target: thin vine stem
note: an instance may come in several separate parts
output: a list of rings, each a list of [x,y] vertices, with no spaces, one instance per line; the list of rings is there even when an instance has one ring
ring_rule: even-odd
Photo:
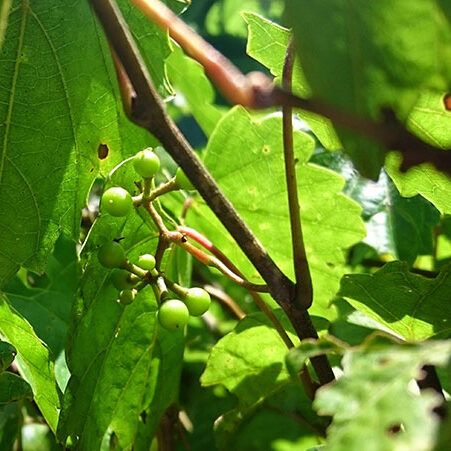
[[[304,243],[300,212],[296,173],[296,165],[294,153],[293,136],[293,110],[291,106],[283,106],[282,112],[284,159],[290,221],[292,249],[296,287],[296,299],[303,308],[307,309],[312,305],[313,299],[313,289],[310,271]],[[295,57],[294,48],[294,41],[291,37],[287,49],[283,69],[282,83],[283,87],[287,92],[291,92],[292,86],[292,76]]]

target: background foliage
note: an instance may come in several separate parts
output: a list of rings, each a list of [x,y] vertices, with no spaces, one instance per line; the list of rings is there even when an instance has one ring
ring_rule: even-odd
[[[84,450],[153,449],[169,418],[176,448],[204,449],[275,450],[445,449],[450,432],[449,418],[441,423],[433,410],[441,401],[432,391],[419,391],[413,380],[420,377],[423,365],[436,365],[444,391],[450,392],[451,179],[427,163],[400,173],[400,156],[346,130],[335,128],[329,120],[305,111],[296,111],[294,136],[302,225],[314,286],[313,320],[322,339],[300,344],[283,312],[269,296],[264,297],[297,347],[289,353],[270,322],[255,306],[247,292],[175,248],[165,263],[165,271],[184,286],[211,284],[230,295],[246,315],[240,322],[217,302],[203,319],[192,319],[186,332],[165,332],[156,321],[158,305],[151,289],[144,289],[129,307],[116,303],[117,292],[111,285],[110,271],[100,266],[95,255],[100,244],[119,237],[131,261],[156,248],[158,233],[150,219],[135,213],[124,219],[98,214],[98,197],[104,186],[122,185],[135,195],[137,178],[127,163],[113,172],[119,163],[147,146],[158,146],[156,139],[130,123],[124,115],[107,42],[88,2],[4,0],[0,3],[0,396],[0,449],[51,450],[67,445]],[[445,0],[327,2],[244,0],[192,1],[170,0],[165,2],[244,70],[265,70],[279,83],[286,49],[293,27],[297,52],[292,91],[303,97],[317,96],[352,113],[378,120],[381,108],[390,106],[410,131],[439,148],[450,149],[451,116],[442,102],[451,85],[451,11]],[[252,112],[228,105],[207,79],[202,68],[125,0],[118,2],[149,68],[153,81],[168,109],[226,195],[284,273],[293,278],[292,255],[283,164],[282,123],[280,111]],[[195,192],[185,221],[213,241],[252,281],[259,281],[258,274],[204,202]],[[319,389],[312,404],[301,388],[297,375],[307,358],[326,352],[340,379]],[[185,193],[162,197],[162,207],[172,219],[181,217]],[[175,164],[159,146],[163,167],[161,181],[175,173]],[[107,157],[98,152],[100,144],[108,145]]]

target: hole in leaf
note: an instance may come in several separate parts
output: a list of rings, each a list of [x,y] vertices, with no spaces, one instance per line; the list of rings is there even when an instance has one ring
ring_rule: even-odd
[[[387,428],[387,431],[388,435],[393,436],[398,435],[401,431],[402,433],[402,425],[398,423],[395,423]]]
[[[100,143],[97,150],[98,157],[101,161],[102,160],[107,158],[109,153],[109,149],[107,145],[103,143]]]
[[[444,102],[444,106],[447,111],[451,111],[451,93],[447,93],[444,97],[443,102]]]

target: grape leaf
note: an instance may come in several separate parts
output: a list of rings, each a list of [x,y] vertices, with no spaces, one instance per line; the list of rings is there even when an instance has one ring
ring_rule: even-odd
[[[247,53],[252,57],[267,67],[276,78],[276,82],[280,83],[282,74],[284,61],[290,37],[289,30],[274,23],[256,14],[246,13],[242,15],[248,25],[248,34]],[[297,114],[305,120],[323,146],[327,149],[334,150],[342,147],[340,142],[331,122],[327,119],[315,114],[305,111],[299,111]],[[303,97],[307,97],[311,94],[309,86],[304,76],[298,56],[294,62],[292,88],[294,93]]]
[[[451,265],[445,266],[436,278],[430,279],[409,272],[407,265],[400,262],[393,262],[387,264],[374,274],[357,274],[347,275],[343,277],[339,294],[343,296],[351,305],[387,327],[396,334],[407,340],[421,340],[432,337],[437,338],[444,338],[449,337],[451,329],[449,322],[451,315],[451,307],[448,301],[451,288]]]
[[[130,123],[123,114],[108,48],[88,3],[63,1],[51,6],[46,2],[24,2],[14,0],[0,56],[0,181],[2,187],[0,198],[0,286],[13,275],[21,264],[35,271],[41,271],[57,237],[63,230],[68,236],[78,239],[81,213],[89,188],[99,172],[105,174],[121,160],[137,150],[155,142],[153,138]],[[146,52],[151,72],[159,89],[166,83],[162,58],[170,52],[167,36],[129,8],[127,15],[132,31],[139,39],[139,44]],[[108,145],[110,155],[101,161],[97,157],[97,149],[100,143]]]
[[[411,168],[406,173],[400,172],[401,159],[400,155],[396,153],[388,154],[386,165],[386,169],[403,197],[411,197],[417,194],[421,194],[425,198],[431,202],[443,214],[451,214],[451,197],[449,194],[451,191],[451,178],[439,171],[429,164],[424,164]]]
[[[54,373],[53,363],[51,357],[47,348],[35,334],[29,323],[10,307],[4,295],[0,293],[0,335],[15,347],[17,351],[17,355],[15,361],[22,376],[30,385],[33,391],[35,401],[52,431],[55,432],[59,414],[59,395]]]
[[[296,49],[302,63],[302,67],[311,88],[313,95],[346,111],[377,120],[383,107],[392,107],[399,118],[406,120],[419,95],[426,91],[446,92],[449,86],[451,72],[448,58],[439,56],[449,54],[451,47],[451,32],[449,24],[434,0],[411,0],[368,2],[361,0],[352,3],[342,0],[311,2],[304,0],[287,0],[286,16],[293,27],[296,39]],[[376,178],[384,161],[384,151],[375,143],[339,128],[339,136],[358,169],[363,175]],[[421,31],[415,27],[418,23],[422,24]],[[319,34],[318,27],[323,31]]]
[[[328,428],[327,448],[333,451],[344,450],[362,450],[362,435],[367,442],[366,448],[376,451],[413,449],[420,450],[433,449],[439,421],[432,409],[440,403],[440,398],[431,391],[416,393],[411,389],[411,380],[420,377],[422,365],[428,364],[444,366],[449,360],[451,353],[451,343],[447,341],[432,341],[419,344],[395,344],[390,341],[375,338],[362,346],[346,350],[339,345],[324,342],[302,344],[287,355],[287,365],[296,362],[296,368],[303,364],[306,358],[324,352],[327,347],[344,354],[342,362],[344,374],[334,383],[320,388],[317,392],[314,407],[320,415],[333,415],[332,425]]]
[[[237,106],[222,118],[210,139],[204,161],[207,167],[224,192],[282,270],[289,275],[293,275],[290,231],[282,149],[281,117],[269,116],[256,121],[243,109]],[[357,204],[340,193],[344,183],[342,178],[334,172],[308,163],[313,149],[313,138],[298,131],[294,136],[299,191],[304,239],[314,286],[314,303],[311,311],[315,314],[328,318],[334,315],[328,304],[338,289],[338,280],[343,271],[344,256],[342,250],[364,237],[364,229]],[[192,225],[207,236],[214,239],[214,243],[245,273],[249,265],[236,248],[230,237],[224,235],[224,229],[198,205],[190,208],[187,217],[187,224]],[[255,272],[250,272],[246,275],[253,277]]]
[[[249,406],[277,391],[281,385],[289,380],[289,376],[283,364],[287,348],[265,315],[260,312],[247,315],[235,328],[235,329],[217,342],[213,348],[208,359],[206,368],[201,377],[202,386],[209,386],[219,384],[223,385],[231,392],[236,395],[243,406]],[[295,343],[298,339],[290,332],[289,336]],[[280,309],[278,317],[283,318]]]

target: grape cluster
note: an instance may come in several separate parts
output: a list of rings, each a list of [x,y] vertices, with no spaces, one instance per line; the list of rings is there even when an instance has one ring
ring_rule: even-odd
[[[111,281],[115,288],[119,289],[118,302],[124,305],[132,304],[138,291],[147,285],[152,286],[159,302],[158,319],[161,326],[168,330],[182,329],[188,322],[190,316],[201,316],[208,310],[211,302],[210,295],[204,289],[196,287],[190,288],[183,287],[167,279],[159,269],[155,257],[150,254],[144,254],[139,257],[135,264],[129,261],[121,244],[115,240],[104,244],[98,249],[98,259],[101,265],[112,270]],[[150,147],[137,153],[132,160],[134,169],[143,179],[144,190],[140,196],[132,197],[128,191],[121,187],[111,187],[104,192],[101,199],[101,211],[116,217],[122,217],[127,215],[136,207],[152,202],[152,193],[156,192],[152,187],[153,180],[160,167],[160,160]],[[194,190],[193,186],[182,170],[178,168],[174,177],[160,191],[165,193],[175,189]]]

